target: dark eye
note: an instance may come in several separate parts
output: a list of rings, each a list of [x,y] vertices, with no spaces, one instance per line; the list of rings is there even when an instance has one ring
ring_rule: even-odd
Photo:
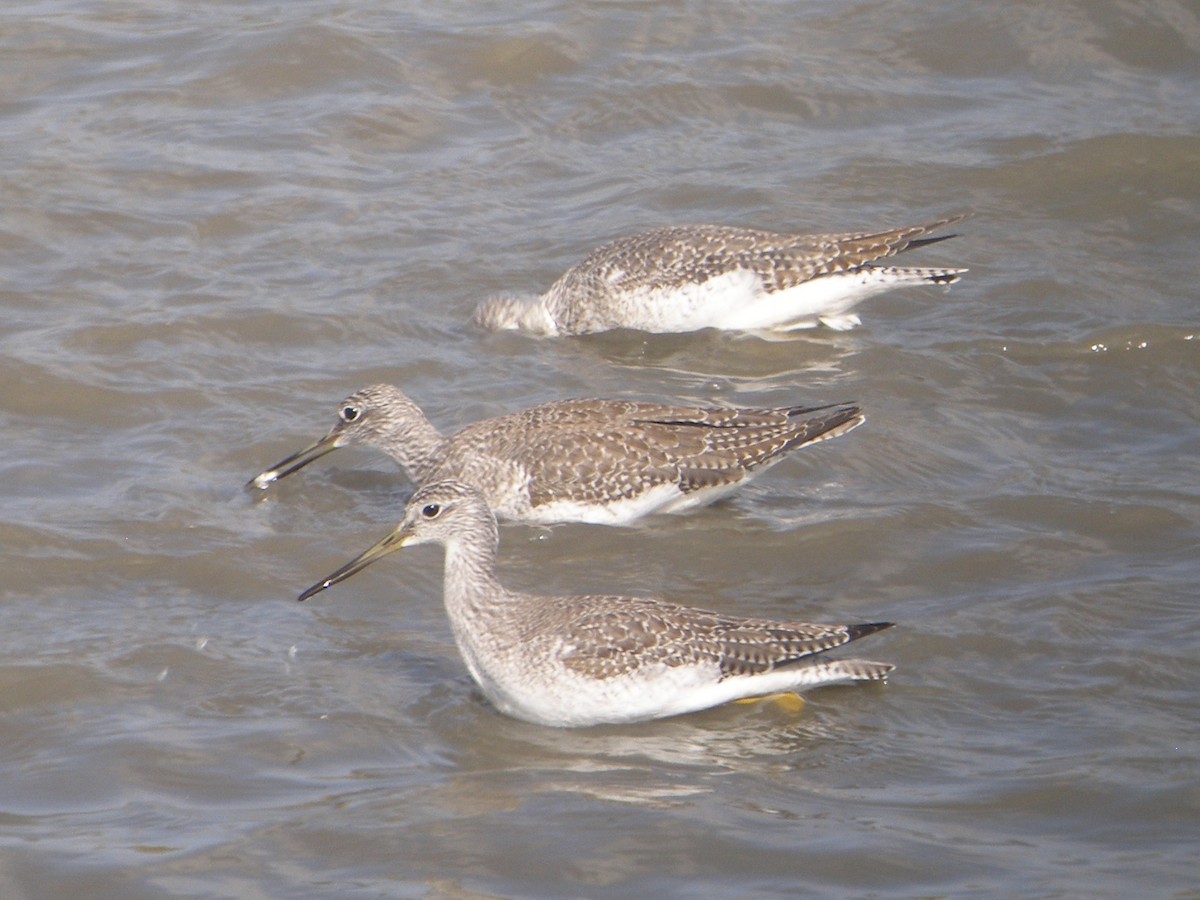
[[[340,410],[340,416],[343,421],[347,423],[352,423],[359,419],[361,415],[361,411],[358,407],[351,405],[347,405]]]
[[[438,517],[442,511],[442,507],[436,503],[432,503],[423,507],[422,514],[425,518],[430,519]]]

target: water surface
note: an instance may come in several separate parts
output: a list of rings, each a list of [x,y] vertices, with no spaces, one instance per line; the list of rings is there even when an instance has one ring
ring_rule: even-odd
[[[1195,896],[1200,814],[1197,581],[1200,510],[1200,331],[1195,292],[1200,210],[1200,17],[1187,3],[603,3],[290,4],[74,3],[9,2],[0,16],[0,423],[8,448],[0,463],[0,893],[7,897],[312,896]],[[505,527],[502,576],[515,587],[655,593],[721,610],[784,618],[900,623],[861,647],[899,667],[887,687],[816,690],[801,713],[742,705],[640,726],[555,732],[500,717],[480,698],[456,654],[440,604],[440,555],[428,548],[402,554],[300,607],[295,594],[383,536],[410,490],[382,456],[346,449],[257,498],[242,492],[244,480],[329,427],[341,396],[377,380],[399,383],[446,429],[552,398],[593,395],[736,404],[862,401],[868,425],[784,462],[727,503],[631,529]],[[684,221],[817,231],[895,224],[970,209],[959,238],[922,252],[922,260],[972,268],[952,291],[912,290],[869,300],[861,329],[775,342],[712,333],[546,341],[474,333],[465,321],[478,298],[499,291],[539,291],[592,246],[637,228]]]

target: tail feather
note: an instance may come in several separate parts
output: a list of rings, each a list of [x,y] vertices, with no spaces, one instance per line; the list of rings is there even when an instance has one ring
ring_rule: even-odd
[[[925,282],[941,285],[950,285],[958,282],[963,274],[970,270],[966,268],[901,267],[889,266],[869,266],[860,271],[869,271],[877,280],[882,281],[900,283],[916,283]]]
[[[800,663],[786,667],[786,671],[791,673],[791,686],[795,688],[866,681],[884,682],[895,668],[894,664],[860,659],[837,659],[814,662]]]
[[[846,434],[865,421],[860,407],[854,404],[844,404],[836,407],[835,411],[824,417],[813,417],[802,423],[802,427],[780,446],[777,452],[767,459],[773,460],[782,454],[806,445],[830,439]],[[793,417],[790,410],[789,418]]]
[[[852,659],[830,661],[824,664],[831,681],[837,680],[857,682],[862,681],[886,681],[888,676],[896,667],[892,664],[873,661]]]
[[[822,661],[811,667],[811,674],[816,676],[815,683],[833,683],[867,681],[886,681],[888,674],[896,668],[893,664],[859,659],[836,659]],[[846,625],[847,643],[892,627],[895,623],[887,622],[875,622]]]

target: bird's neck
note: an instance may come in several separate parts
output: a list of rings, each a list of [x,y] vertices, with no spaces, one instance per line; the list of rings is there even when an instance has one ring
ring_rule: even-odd
[[[394,442],[388,447],[389,454],[401,467],[412,482],[419,485],[423,483],[436,466],[440,456],[440,449],[445,439],[439,430],[423,415],[408,423],[402,440]]]
[[[497,579],[495,571],[498,545],[498,534],[494,523],[481,523],[476,533],[460,535],[446,544],[444,580],[444,599],[448,614],[452,621],[490,619],[510,596]]]
[[[517,330],[539,335],[555,335],[558,329],[544,296],[500,296],[487,299],[480,304],[474,316],[476,323],[491,331]]]

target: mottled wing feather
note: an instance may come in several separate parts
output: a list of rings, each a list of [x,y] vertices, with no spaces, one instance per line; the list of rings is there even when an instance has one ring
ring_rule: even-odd
[[[933,238],[925,238],[929,233],[961,221],[965,216],[957,215],[930,223],[871,233],[851,233],[826,236],[816,275],[833,274],[857,269],[869,264],[911,249],[944,240],[953,235],[946,235]]]
[[[520,469],[529,480],[530,501],[535,507],[567,495],[579,502],[600,502],[632,498],[657,485],[674,484],[685,492],[737,483],[752,470],[832,431],[839,434],[863,421],[859,407],[849,405],[768,409],[736,409],[671,406],[631,401],[583,399],[551,403],[468,426],[444,444],[445,458],[438,468],[440,475],[461,477],[483,468],[504,465]]]
[[[554,297],[593,296],[612,292],[671,288],[682,283],[698,283],[740,269],[754,272],[768,292],[789,289],[819,276],[849,271],[931,241],[920,239],[931,232],[962,220],[961,214],[921,225],[879,231],[796,235],[732,227],[710,226],[667,226],[622,238],[598,248],[567,271],[547,294]]]
[[[703,619],[695,623],[680,623],[671,613],[673,609],[638,598],[609,597],[563,598],[567,603],[584,601],[586,609],[570,616],[559,633],[570,634],[570,641],[562,643],[559,654],[564,666],[590,678],[604,679],[620,677],[645,666],[719,664],[719,646],[705,637]]]
[[[735,457],[737,468],[749,471],[774,460],[785,453],[833,433],[841,435],[864,421],[860,408],[852,404],[836,404],[824,407],[735,410],[703,410],[714,415],[702,422],[677,421],[666,423],[681,431],[690,427],[704,431],[706,454]],[[645,420],[638,419],[634,424],[645,425]],[[681,460],[685,468],[692,460]]]
[[[724,677],[758,674],[791,664],[846,643],[851,639],[845,626],[836,626],[806,624],[786,625],[762,621],[751,620],[744,622],[732,622],[722,631],[722,673]]]
[[[645,666],[711,665],[720,678],[758,674],[802,662],[815,655],[844,644],[887,625],[855,626],[808,624],[784,624],[762,620],[738,618],[669,604],[649,598],[590,597],[586,598],[560,598],[569,610],[566,620],[553,623],[556,631],[572,635],[572,641],[562,647],[560,654],[563,664],[583,675],[599,679],[618,677]]]

